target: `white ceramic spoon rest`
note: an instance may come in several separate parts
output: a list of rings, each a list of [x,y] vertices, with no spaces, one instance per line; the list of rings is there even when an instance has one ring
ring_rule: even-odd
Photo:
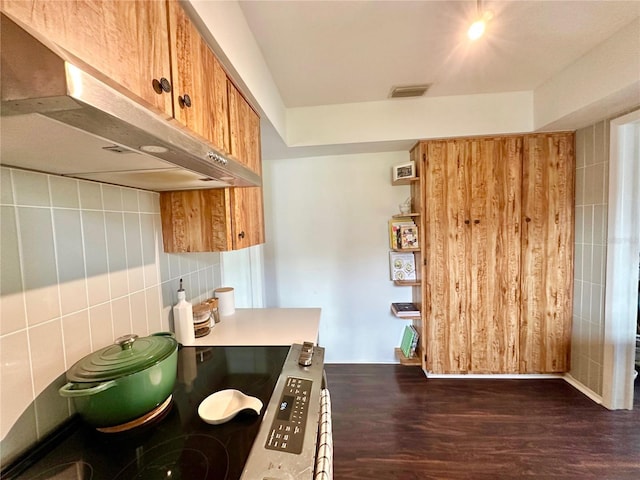
[[[242,410],[249,409],[254,411],[259,415],[263,405],[262,401],[255,397],[249,396],[235,389],[226,389],[214,393],[210,395],[201,402],[198,408],[198,413],[202,420],[210,424],[220,424],[228,421],[234,417]]]

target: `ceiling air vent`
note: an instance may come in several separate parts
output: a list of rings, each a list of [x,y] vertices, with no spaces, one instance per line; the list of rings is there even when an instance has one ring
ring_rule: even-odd
[[[429,84],[425,84],[421,85],[413,85],[405,86],[393,87],[390,94],[390,98],[398,98],[419,97],[424,95],[427,91],[431,85]]]

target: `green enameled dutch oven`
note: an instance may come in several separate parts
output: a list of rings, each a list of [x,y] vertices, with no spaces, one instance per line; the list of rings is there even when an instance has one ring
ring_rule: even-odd
[[[68,383],[59,389],[60,396],[72,398],[78,412],[86,422],[95,427],[106,427],[119,425],[141,417],[163,403],[172,393],[176,380],[178,343],[171,333],[158,333],[147,337],[140,338],[136,335],[127,335],[117,338],[115,344],[95,352],[85,357],[72,366],[66,373]]]

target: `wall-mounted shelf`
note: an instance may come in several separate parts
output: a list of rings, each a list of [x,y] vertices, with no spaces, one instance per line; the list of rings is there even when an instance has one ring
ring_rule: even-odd
[[[403,354],[401,348],[395,348],[395,355],[401,365],[410,366],[420,366],[421,364],[419,357],[415,356],[408,358]]]
[[[411,213],[403,214],[402,213],[393,215],[392,218],[399,218],[414,217],[418,217],[421,215],[420,213],[412,212]]]
[[[408,178],[400,179],[393,181],[392,180],[392,185],[395,186],[405,185],[409,185],[415,182],[419,181],[419,177],[415,177],[411,178]]]
[[[420,280],[395,280],[393,281],[396,286],[420,286],[421,284]]]
[[[420,319],[421,317],[421,311],[419,310],[413,310],[409,312],[403,312],[402,311],[403,315],[398,315],[394,309],[393,304],[390,308],[391,313],[397,318],[404,320],[413,320]]]

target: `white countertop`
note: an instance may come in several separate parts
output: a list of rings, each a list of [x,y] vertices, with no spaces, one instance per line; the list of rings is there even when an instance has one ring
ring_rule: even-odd
[[[238,346],[243,345],[254,346],[289,345],[306,341],[317,343],[321,308],[265,308],[263,309],[236,309],[234,315],[220,316],[220,323],[216,323],[208,335],[198,338],[190,345],[195,346]]]

